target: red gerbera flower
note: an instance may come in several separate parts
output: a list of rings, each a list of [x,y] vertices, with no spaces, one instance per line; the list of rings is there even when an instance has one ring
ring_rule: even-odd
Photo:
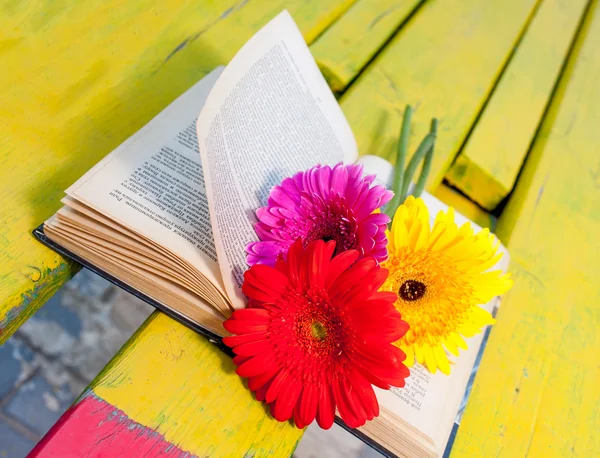
[[[297,427],[304,428],[315,419],[325,430],[332,426],[336,409],[349,427],[359,427],[379,414],[379,407],[372,385],[388,390],[392,386],[403,387],[409,371],[403,363],[406,354],[392,344],[406,333],[408,326],[393,305],[397,298],[395,293],[377,291],[387,278],[387,270],[380,267],[372,257],[356,261],[360,253],[354,249],[333,257],[335,242],[312,241],[305,249],[299,240],[290,247],[286,260],[279,259],[273,267],[257,264],[246,271],[243,291],[249,299],[249,308],[236,311],[223,327],[236,336],[223,339],[237,355],[234,359],[238,375],[248,378],[248,384],[258,400],[269,403],[272,415],[279,421],[286,421],[293,417]]]

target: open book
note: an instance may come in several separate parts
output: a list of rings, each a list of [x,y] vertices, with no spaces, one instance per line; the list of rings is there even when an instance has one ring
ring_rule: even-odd
[[[217,69],[197,83],[71,186],[62,201],[65,205],[36,232],[40,238],[185,322],[220,336],[227,334],[221,324],[236,309],[244,308],[245,301],[240,288],[246,266],[245,244],[257,239],[253,227],[256,209],[266,204],[270,189],[286,177],[319,163],[357,162],[357,146],[348,123],[316,65],[300,33],[288,12],[283,12],[256,34],[239,52],[225,69]],[[446,446],[481,340],[481,335],[469,340],[469,350],[462,353],[450,376],[431,374],[419,365],[413,367],[405,388],[376,392],[382,408],[380,416],[359,431],[383,449],[400,456],[440,457]],[[445,206],[430,196],[424,197],[433,215]]]

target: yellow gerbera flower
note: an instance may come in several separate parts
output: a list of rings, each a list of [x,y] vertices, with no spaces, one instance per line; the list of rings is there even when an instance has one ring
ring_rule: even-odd
[[[405,364],[412,366],[415,360],[424,365],[434,374],[438,367],[443,373],[450,374],[450,364],[445,348],[458,357],[458,347],[468,349],[463,336],[470,337],[480,332],[482,327],[495,322],[491,314],[479,306],[488,302],[494,297],[508,290],[512,284],[510,276],[498,270],[488,271],[501,257],[503,253],[497,253],[499,244],[496,238],[485,229],[476,234],[468,223],[459,228],[454,221],[454,210],[450,207],[447,212],[439,211],[431,231],[428,210],[423,201],[410,196],[395,212],[391,228],[388,232],[388,260],[382,265],[389,270],[389,275],[382,289],[399,293],[395,306],[411,327],[404,337],[396,343],[407,355]]]

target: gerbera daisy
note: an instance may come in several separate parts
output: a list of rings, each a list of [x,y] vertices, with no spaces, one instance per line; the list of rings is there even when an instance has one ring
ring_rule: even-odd
[[[432,231],[429,222],[429,214],[424,202],[411,196],[396,211],[388,237],[389,259],[382,265],[389,270],[389,275],[382,289],[399,293],[395,306],[411,327],[405,336],[396,343],[407,355],[406,365],[412,366],[415,359],[435,374],[437,368],[449,375],[450,365],[445,349],[458,357],[458,347],[466,349],[467,345],[463,337],[470,337],[478,333],[484,325],[495,323],[491,314],[479,306],[508,290],[512,284],[509,275],[498,270],[488,271],[501,257],[503,253],[497,253],[499,242],[486,228],[476,234],[468,223],[459,228],[454,221],[454,209],[438,213]]]
[[[409,372],[403,362],[405,354],[392,344],[405,334],[408,327],[394,307],[395,293],[377,291],[386,279],[387,272],[371,257],[358,260],[359,251],[350,250],[333,257],[336,242],[313,241],[306,249],[299,239],[289,250],[287,260],[279,259],[274,266],[255,265],[246,272],[243,291],[249,299],[249,308],[236,311],[224,324],[225,329],[237,336],[224,338],[224,343],[233,348],[238,375],[248,378],[248,387],[256,393],[256,398],[269,404],[273,416],[281,422],[293,418],[297,427],[303,428],[315,420],[324,430],[332,426],[336,409],[349,427],[358,427],[379,414],[379,407],[372,385],[388,390],[391,385],[402,387]]]
[[[260,241],[251,243],[246,247],[248,265],[263,264],[273,266],[279,254],[285,254],[293,243],[300,237],[306,247],[312,240],[336,241],[336,254],[349,249],[356,249],[361,256],[373,256],[379,263],[387,258],[385,230],[390,219],[387,215],[374,211],[389,201],[394,194],[381,186],[371,186],[375,175],[362,177],[363,169],[362,165],[346,165],[338,164],[333,167],[319,165],[286,179],[282,183],[271,190],[268,205],[257,210],[256,214],[259,222],[254,226]]]

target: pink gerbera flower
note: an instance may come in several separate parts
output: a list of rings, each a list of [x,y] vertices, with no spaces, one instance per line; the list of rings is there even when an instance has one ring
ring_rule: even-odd
[[[394,194],[383,186],[372,186],[375,175],[362,177],[363,165],[346,165],[338,164],[334,167],[318,165],[306,171],[297,173],[272,189],[266,207],[259,208],[256,213],[259,222],[254,226],[260,241],[247,244],[247,261],[249,265],[262,264],[273,266],[278,256],[287,253],[291,245],[300,237],[305,247],[313,240],[336,241],[335,254],[351,249],[357,250],[361,256],[373,256],[379,263],[387,259],[387,239],[385,233],[387,225],[390,220],[387,215],[374,211],[388,202]]]

